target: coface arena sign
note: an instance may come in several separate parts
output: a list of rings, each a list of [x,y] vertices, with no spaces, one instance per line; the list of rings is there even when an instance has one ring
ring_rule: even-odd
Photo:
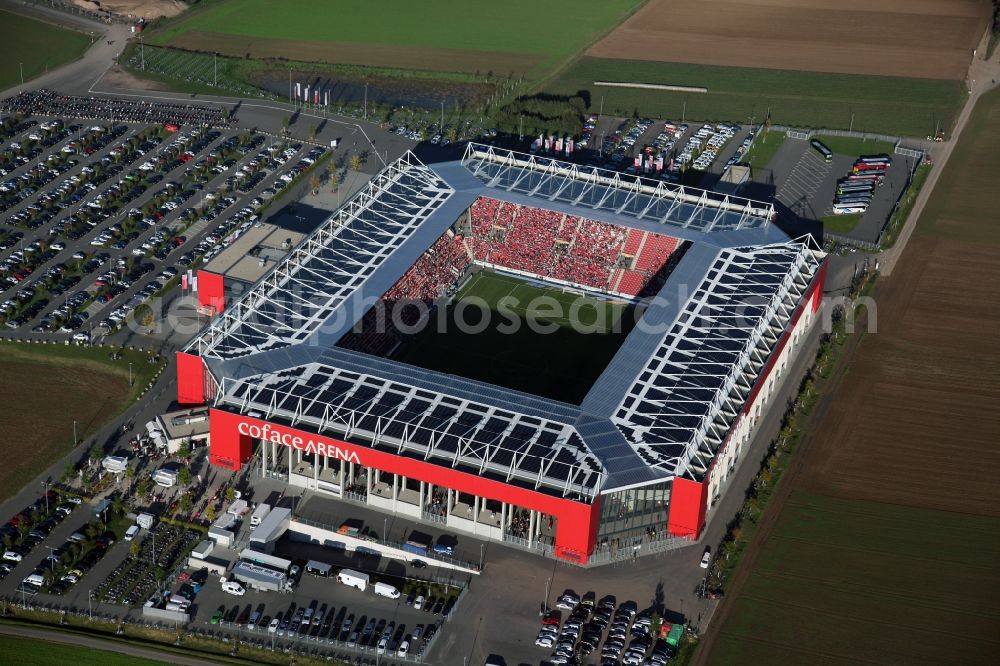
[[[238,433],[260,440],[279,444],[305,452],[334,458],[348,462],[360,464],[360,460],[357,453],[341,447],[335,444],[311,439],[306,440],[302,437],[288,432],[281,432],[274,430],[268,422],[261,426],[242,421],[238,425]]]

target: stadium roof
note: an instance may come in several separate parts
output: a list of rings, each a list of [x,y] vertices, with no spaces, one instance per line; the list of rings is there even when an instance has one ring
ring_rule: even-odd
[[[473,145],[462,160],[425,167],[410,153],[391,164],[196,337],[186,349],[203,357],[217,384],[215,405],[242,413],[257,412],[271,419],[564,496],[581,498],[669,479],[676,475],[703,476],[823,257],[809,239],[791,240],[769,222],[774,211],[768,204],[632,179],[594,169]],[[480,195],[665,234],[694,241],[579,407],[336,347],[336,343]]]

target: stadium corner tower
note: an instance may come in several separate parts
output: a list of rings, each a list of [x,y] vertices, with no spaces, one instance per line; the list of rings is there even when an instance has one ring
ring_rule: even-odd
[[[253,462],[254,473],[285,479],[294,487],[442,526],[451,532],[498,540],[579,564],[597,561],[596,552],[652,540],[696,540],[727,485],[777,385],[818,318],[826,260],[811,238],[791,239],[774,225],[772,205],[470,143],[461,160],[425,166],[409,153],[389,165],[249,289],[228,299],[220,276],[199,275],[199,301],[216,315],[177,357],[179,403],[210,405],[210,463],[235,471]],[[633,307],[642,316],[577,404],[400,362],[392,357],[406,336],[369,325],[377,306],[402,299],[439,304],[482,270]]]

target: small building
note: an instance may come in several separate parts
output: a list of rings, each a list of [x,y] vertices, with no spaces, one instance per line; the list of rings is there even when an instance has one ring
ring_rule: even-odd
[[[153,421],[148,422],[146,426],[147,433],[154,442],[158,448],[164,449],[171,454],[176,454],[185,439],[193,445],[206,445],[209,441],[209,432],[208,409],[203,407],[165,413],[156,417]]]
[[[291,516],[291,511],[287,508],[274,508],[267,515],[260,524],[251,534],[249,544],[256,552],[269,553],[273,552],[275,543],[289,528]]]
[[[232,571],[231,578],[234,578],[254,589],[262,591],[284,591],[287,577],[285,573],[271,568],[245,561],[239,561]]]

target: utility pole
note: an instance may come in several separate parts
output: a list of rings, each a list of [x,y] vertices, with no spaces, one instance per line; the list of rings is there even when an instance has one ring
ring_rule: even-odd
[[[367,122],[367,103],[368,87],[368,83],[366,83],[364,89],[364,118]]]
[[[46,513],[49,513],[49,509],[48,486],[48,481],[41,481],[44,489],[46,504]]]
[[[144,72],[145,67],[144,66],[144,51],[143,44],[142,35],[140,32],[140,50],[141,68]]]
[[[23,62],[20,62],[19,64],[20,74],[21,84],[23,87],[24,83],[23,66]]]
[[[88,589],[88,610],[89,618],[92,622],[93,617],[92,612],[92,607],[93,591]]]
[[[128,365],[129,369],[129,384],[130,388],[133,384],[132,369],[132,365],[131,361]]]
[[[213,60],[214,70],[214,86],[217,87],[217,52],[212,55],[214,56]]]
[[[440,131],[443,135],[444,129],[444,101],[442,101],[441,104],[441,116]]]
[[[77,422],[75,419],[73,422],[74,441],[73,445],[74,447],[76,446],[78,442],[77,431]]]
[[[852,111],[851,115],[849,129],[849,131],[853,131],[854,114]]]

